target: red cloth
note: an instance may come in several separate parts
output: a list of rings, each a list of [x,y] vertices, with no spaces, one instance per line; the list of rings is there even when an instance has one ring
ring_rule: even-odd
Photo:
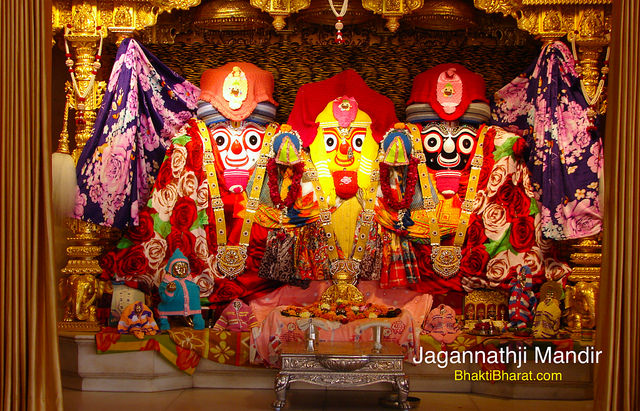
[[[318,124],[315,120],[318,114],[334,99],[344,96],[355,98],[360,109],[371,117],[372,121],[371,127],[373,136],[376,142],[380,142],[387,131],[398,121],[392,101],[388,98],[368,87],[359,74],[352,70],[346,70],[328,79],[314,83],[305,84],[298,90],[295,102],[287,122],[300,134],[304,146],[308,147],[313,141],[317,133]]]
[[[201,88],[201,92],[200,99],[209,102],[224,116],[233,121],[241,121],[248,117],[254,110],[257,104],[267,101],[277,106],[277,102],[272,97],[274,89],[274,80],[271,73],[261,69],[251,63],[237,62],[230,62],[218,68],[206,70],[202,75],[200,84]],[[246,77],[247,83],[247,93],[246,98],[242,103],[240,107],[236,109],[231,108],[228,101],[223,97],[223,87],[225,80],[235,66],[240,68]]]
[[[411,95],[407,105],[414,103],[429,103],[433,109],[443,120],[452,121],[457,119],[464,114],[471,102],[476,101],[481,101],[489,103],[485,95],[486,92],[484,79],[479,75],[456,63],[445,63],[436,66],[416,76],[414,80]],[[461,100],[453,113],[446,113],[443,107],[438,101],[438,94],[440,87],[438,87],[438,79],[440,74],[454,68],[456,76],[459,76],[462,82],[462,95]]]

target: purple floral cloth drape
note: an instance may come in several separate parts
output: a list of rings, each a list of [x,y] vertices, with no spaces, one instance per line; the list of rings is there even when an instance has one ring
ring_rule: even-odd
[[[573,56],[567,46],[561,42],[554,42],[544,47],[537,61],[522,74],[496,93],[492,115],[492,124],[498,125],[523,136],[526,140],[531,151],[527,163],[531,176],[535,196],[541,210],[543,236],[558,240],[581,238],[599,233],[602,228],[602,215],[599,202],[599,181],[603,165],[602,141],[587,117],[588,105],[581,90]]]
[[[139,209],[147,202],[161,163],[174,135],[187,120],[195,115],[196,103],[201,91],[167,67],[135,40],[125,39],[119,47],[101,108],[98,114],[92,136],[87,143],[77,163],[77,175],[78,187],[74,212],[74,217],[97,224],[122,228],[132,225],[137,225]]]

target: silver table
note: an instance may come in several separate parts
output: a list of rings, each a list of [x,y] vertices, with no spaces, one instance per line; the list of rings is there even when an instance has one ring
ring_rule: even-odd
[[[400,408],[407,411],[410,407],[407,401],[409,389],[409,383],[403,369],[404,356],[401,347],[395,343],[382,343],[382,347],[378,352],[374,352],[374,342],[357,343],[353,342],[326,342],[318,344],[312,352],[308,351],[306,343],[298,342],[284,343],[281,347],[281,369],[276,377],[274,386],[276,398],[272,405],[275,411],[279,411],[286,405],[286,391],[292,382],[304,382],[321,386],[346,387],[352,387],[363,386],[383,382],[391,383],[397,392]]]

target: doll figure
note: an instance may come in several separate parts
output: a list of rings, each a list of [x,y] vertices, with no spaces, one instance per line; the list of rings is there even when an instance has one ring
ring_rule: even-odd
[[[176,249],[169,261],[165,269],[167,273],[164,275],[163,280],[159,287],[161,302],[158,306],[160,325],[161,330],[171,329],[168,320],[168,316],[186,316],[193,315],[193,319],[194,329],[201,330],[204,328],[204,321],[201,313],[200,298],[200,290],[197,284],[192,281],[188,278],[190,273],[189,262],[180,249]]]

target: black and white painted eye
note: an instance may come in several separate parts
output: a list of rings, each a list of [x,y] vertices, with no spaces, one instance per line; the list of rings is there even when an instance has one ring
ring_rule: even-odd
[[[471,153],[472,150],[475,144],[475,142],[472,136],[468,134],[464,133],[459,136],[457,142],[457,146],[458,152],[466,155]]]
[[[256,130],[252,129],[248,129],[244,134],[244,144],[247,149],[254,151],[260,150],[262,143],[262,137],[260,133]]]
[[[424,148],[427,152],[431,153],[435,153],[440,151],[442,147],[442,137],[438,133],[434,132],[428,132],[423,138],[423,142]]]
[[[353,136],[351,144],[354,151],[359,152],[361,152],[362,147],[364,143],[364,140],[366,135],[361,133],[358,133]]]
[[[227,131],[223,129],[220,129],[213,132],[213,139],[219,150],[224,150],[228,148],[230,139],[229,135]]]
[[[337,136],[331,133],[326,133],[325,131],[324,138],[326,152],[330,152],[336,149],[338,141],[338,140]]]

